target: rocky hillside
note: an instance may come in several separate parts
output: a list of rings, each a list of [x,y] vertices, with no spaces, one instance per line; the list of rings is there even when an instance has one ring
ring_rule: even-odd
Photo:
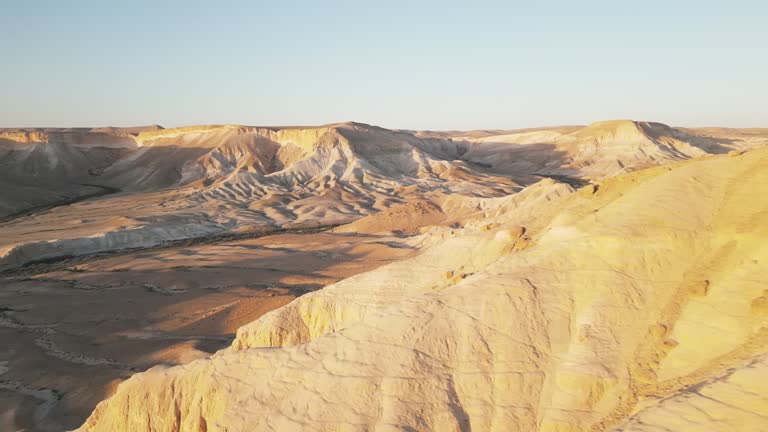
[[[708,154],[720,154],[768,144],[768,131],[693,129],[678,129],[659,123],[619,120],[595,123],[583,128],[525,130],[513,133],[495,133],[465,138],[475,143],[465,157],[501,171],[527,172],[544,175],[559,175],[599,179],[656,165],[693,158]]]
[[[481,198],[506,196],[549,176],[577,187],[619,173],[706,155],[765,145],[768,138],[754,131],[679,130],[655,123],[615,121],[576,127],[513,131],[426,133],[395,131],[358,123],[345,123],[314,127],[197,126],[171,129],[157,127],[135,128],[0,130],[0,187],[0,224],[6,225],[0,247],[0,270],[21,266],[31,261],[162,244],[166,242],[245,230],[343,224],[390,207],[416,201],[436,203],[451,195]],[[41,235],[40,224],[55,227]]]
[[[531,174],[601,177],[676,160],[764,145],[768,140],[768,130],[674,129],[662,124],[627,121],[608,121],[582,127],[550,128],[518,131],[430,132],[394,131],[357,123],[346,123],[315,127],[268,128],[236,126],[197,126],[169,129],[154,126],[134,128],[54,129],[0,129],[0,182],[36,190],[41,196],[18,195],[6,187],[1,201],[6,215],[68,197],[73,198],[88,192],[88,185],[100,185],[127,191],[151,191],[201,182],[206,186],[219,185],[221,190],[212,195],[243,195],[282,186],[288,187],[305,186],[310,190],[326,186],[331,182],[396,177],[433,177],[445,180],[472,178],[474,174],[488,172],[532,183]]]
[[[349,278],[302,297],[240,329],[231,348],[180,367],[156,367],[121,384],[115,395],[100,404],[80,431],[376,430],[577,431],[756,431],[768,429],[766,338],[768,334],[768,258],[766,218],[768,211],[768,148],[671,163],[609,178],[576,190],[562,183],[547,179],[506,197],[450,196],[440,201],[442,220],[461,219],[463,228],[437,225],[408,240],[423,253]],[[714,150],[705,142],[688,139],[656,124],[600,124],[555,138],[555,144],[572,156],[568,170],[575,170],[588,152],[611,147],[624,138],[639,153],[638,160],[674,161]],[[392,168],[393,158],[405,178],[434,160],[416,156],[425,151],[414,142],[410,156],[386,154],[365,170],[378,174]],[[369,147],[349,148],[356,153],[380,151],[379,141]],[[343,130],[336,133],[354,144],[352,132]],[[465,161],[479,148],[467,147]]]
[[[335,166],[334,173],[341,169],[338,165],[363,164],[356,171],[367,170],[385,176],[445,171],[456,167],[441,162],[480,164],[470,168],[493,167],[502,175],[517,176],[533,173],[599,177],[674,160],[765,144],[767,132],[759,130],[675,129],[662,124],[611,120],[584,127],[553,128],[518,131],[488,131],[431,133],[387,130],[363,124],[349,123],[307,128],[266,128],[235,126],[198,126],[170,129],[153,126],[136,128],[52,129],[0,129],[0,164],[3,168],[1,181],[30,185],[82,186],[83,182],[109,186],[128,191],[153,190],[183,185],[201,179],[209,184],[224,180],[236,171],[265,175],[283,172],[274,179],[296,186]],[[13,201],[4,196],[3,204]]]
[[[410,199],[425,199],[446,194],[462,194],[481,197],[506,195],[522,188],[512,177],[490,173],[456,157],[464,151],[464,144],[448,140],[424,139],[371,126],[352,123],[311,128],[257,128],[234,126],[216,126],[146,131],[119,138],[132,140],[133,146],[120,147],[127,153],[98,169],[83,159],[67,158],[67,173],[57,173],[49,169],[23,178],[34,188],[44,189],[46,184],[55,182],[110,192],[111,196],[77,203],[79,188],[65,204],[10,217],[6,223],[5,236],[0,247],[0,269],[9,269],[36,260],[157,245],[165,242],[245,230],[345,223]],[[83,153],[78,146],[63,144],[14,142],[14,146],[34,146],[45,149],[53,145]],[[50,166],[63,158],[45,153],[39,159]],[[56,227],[53,231],[39,232],[40,223]],[[9,182],[24,184],[18,177],[9,175]]]

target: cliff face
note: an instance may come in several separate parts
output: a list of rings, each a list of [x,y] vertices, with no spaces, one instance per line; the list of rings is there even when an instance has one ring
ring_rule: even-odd
[[[389,430],[564,431],[768,430],[765,345],[768,340],[768,256],[766,216],[768,212],[768,150],[760,149],[662,166],[610,178],[578,190],[547,180],[509,198],[452,198],[440,203],[446,219],[460,214],[465,228],[436,228],[413,240],[426,250],[421,255],[355,276],[300,298],[240,329],[233,347],[177,368],[156,367],[121,384],[116,394],[99,405],[80,431],[180,431]]]
[[[50,143],[55,144],[63,144],[84,147],[92,146],[101,147],[136,147],[135,132],[118,129],[110,130],[96,130],[92,129],[70,130],[63,129],[45,130],[0,129],[0,142],[23,144],[46,144]]]

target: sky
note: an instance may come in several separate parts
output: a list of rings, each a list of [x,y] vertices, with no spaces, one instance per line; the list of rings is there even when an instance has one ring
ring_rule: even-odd
[[[363,1],[194,1],[70,1],[0,0],[0,127],[73,127],[160,124],[167,127],[197,124],[310,125],[355,120],[391,128],[446,130],[498,129],[581,124],[618,118],[658,121],[677,126],[768,127],[768,1],[649,0],[641,1]]]

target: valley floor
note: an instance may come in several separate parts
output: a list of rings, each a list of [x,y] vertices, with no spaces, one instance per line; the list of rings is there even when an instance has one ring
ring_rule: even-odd
[[[133,374],[158,364],[175,365],[208,355],[230,344],[237,329],[298,296],[339,280],[412,254],[412,249],[399,244],[397,239],[370,235],[312,233],[273,235],[255,239],[132,252],[104,257],[65,260],[45,265],[36,265],[0,277],[0,430],[56,431],[78,427],[98,403],[113,392],[117,384]]]

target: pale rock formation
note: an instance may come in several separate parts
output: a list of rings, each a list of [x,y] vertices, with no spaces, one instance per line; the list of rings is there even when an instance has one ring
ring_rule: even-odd
[[[513,180],[475,171],[464,162],[452,159],[463,145],[443,140],[423,140],[412,135],[354,123],[310,128],[261,128],[234,126],[213,126],[145,131],[126,137],[135,141],[135,147],[128,155],[113,162],[87,181],[122,193],[104,200],[59,207],[29,218],[14,218],[0,244],[0,270],[11,269],[35,260],[159,245],[169,241],[244,230],[341,224],[410,199],[419,199],[451,193],[482,197],[506,195],[521,188]],[[40,233],[40,224],[68,227]],[[78,182],[75,188],[95,188]],[[85,174],[84,164],[74,165]]]
[[[0,242],[0,270],[22,266],[34,260],[158,245],[171,241],[254,229],[341,225],[395,206],[420,202],[438,205],[454,196],[482,199],[507,196],[549,175],[578,187],[588,178],[599,179],[619,173],[715,153],[741,150],[764,145],[768,140],[761,130],[682,130],[655,123],[624,121],[599,122],[584,128],[571,127],[516,131],[489,131],[453,133],[414,133],[349,122],[315,127],[196,126],[170,129],[155,127],[133,128],[1,130],[0,140],[0,223],[9,223]],[[437,211],[421,219],[421,225],[443,224]],[[39,234],[39,226],[68,227]]]
[[[617,120],[594,123],[578,130],[535,130],[509,134],[488,135],[471,139],[477,143],[464,157],[468,159],[487,164],[501,170],[515,170],[547,175],[561,175],[593,178],[597,179],[661,164],[698,157],[707,154],[719,154],[768,144],[764,130],[745,131],[678,129],[660,123]]]
[[[177,368],[156,367],[121,384],[116,394],[99,405],[80,431],[320,431],[409,430],[472,431],[743,430],[767,430],[764,348],[768,322],[765,282],[768,278],[768,228],[764,222],[768,209],[768,148],[657,167],[607,179],[573,192],[550,180],[512,197],[467,204],[476,198],[447,198],[439,205],[449,218],[452,207],[470,218],[465,228],[437,228],[412,239],[427,250],[417,257],[350,278],[300,298],[240,329],[233,347]],[[607,126],[606,136],[596,138],[597,146],[624,130],[624,124]],[[670,141],[665,145],[678,151],[683,148]]]

